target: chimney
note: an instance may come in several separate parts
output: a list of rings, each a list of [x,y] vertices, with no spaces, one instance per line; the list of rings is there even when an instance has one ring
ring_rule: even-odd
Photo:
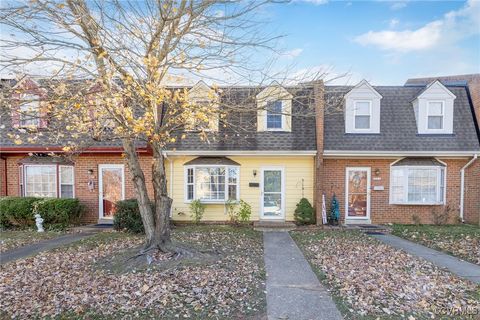
[[[317,225],[322,225],[322,197],[324,190],[324,168],[323,163],[324,141],[324,120],[325,98],[324,100],[325,87],[322,80],[318,80],[313,83],[314,97],[316,132],[316,144],[317,152],[315,160],[315,195],[314,193],[316,216],[316,221]]]

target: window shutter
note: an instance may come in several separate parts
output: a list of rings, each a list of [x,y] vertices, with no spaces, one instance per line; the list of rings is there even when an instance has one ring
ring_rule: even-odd
[[[261,105],[259,102],[259,107],[257,111],[257,131],[261,132],[266,130],[265,125],[266,110],[265,109],[266,103],[265,105]]]

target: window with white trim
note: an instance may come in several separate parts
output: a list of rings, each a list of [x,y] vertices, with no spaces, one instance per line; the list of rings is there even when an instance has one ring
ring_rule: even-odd
[[[371,101],[355,101],[354,104],[354,123],[355,129],[370,129],[371,127]]]
[[[428,102],[427,113],[427,129],[430,130],[442,130],[444,126],[444,105],[443,101],[430,101]]]
[[[391,175],[390,180],[391,184],[390,189],[390,202],[394,204],[444,204],[445,184],[445,168],[440,166],[393,166],[391,169]]]
[[[20,194],[27,197],[49,197],[72,198],[74,197],[74,166],[66,165],[49,164],[45,165],[29,164],[25,164],[20,167],[19,175],[20,179]]]
[[[19,119],[21,127],[38,127],[40,124],[40,105],[38,100],[38,96],[32,95],[25,95],[19,107],[20,115],[20,119]]]
[[[74,170],[73,166],[59,166],[60,176],[60,198],[74,198]]]
[[[57,184],[56,165],[25,165],[24,168],[25,190],[25,196],[30,197],[57,197]]]
[[[276,100],[278,101],[272,101],[267,103],[266,112],[267,113],[266,120],[266,126],[267,130],[279,130],[283,128],[283,113],[282,101],[280,100]]]
[[[185,168],[186,172],[185,177],[185,187],[186,185],[185,193],[187,202],[198,198],[201,202],[221,203],[230,200],[234,200],[235,201],[239,199],[239,168],[235,166],[190,166]]]

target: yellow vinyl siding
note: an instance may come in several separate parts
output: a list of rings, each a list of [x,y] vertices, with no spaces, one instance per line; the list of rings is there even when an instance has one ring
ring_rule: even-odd
[[[284,168],[285,182],[285,217],[286,221],[293,221],[295,216],[293,216],[296,205],[302,197],[302,178],[303,180],[303,194],[313,205],[314,167],[314,156],[308,156],[288,157],[276,156],[233,156],[228,158],[240,164],[240,198],[252,206],[252,212],[251,221],[259,220],[260,215],[261,195],[260,187],[249,187],[249,183],[261,183],[261,167],[277,166]],[[174,164],[166,163],[169,195],[173,198],[172,209],[172,219],[180,221],[191,220],[190,216],[189,205],[185,200],[185,190],[184,163],[196,158],[191,156],[170,156],[169,159]],[[223,204],[206,204],[206,208],[204,216],[202,220],[209,221],[225,221],[229,219]],[[253,174],[254,169],[258,173],[254,178]],[[173,176],[171,172],[173,166]]]

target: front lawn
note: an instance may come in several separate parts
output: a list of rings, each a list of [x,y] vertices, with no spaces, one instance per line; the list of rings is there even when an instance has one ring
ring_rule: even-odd
[[[37,231],[29,229],[30,230],[18,230],[0,231],[0,253],[23,246],[35,243],[40,241],[49,239],[54,238],[60,236],[64,234],[64,232],[56,231],[47,231],[42,233],[38,233]]]
[[[421,244],[434,249],[442,251],[471,262],[480,265],[480,226],[462,224],[464,225],[446,225],[442,226],[426,225],[393,225],[392,234]]]
[[[355,231],[296,231],[291,234],[320,278],[331,291],[334,299],[346,319],[442,319],[461,318],[458,312],[465,312],[473,316],[480,312],[480,287],[440,269],[428,262],[391,247],[373,238]]]
[[[115,260],[130,250],[142,244],[142,237],[118,232],[105,232],[63,248],[39,254],[34,257],[5,264],[0,275],[0,317],[17,317],[98,318],[151,318],[174,319],[192,318],[197,319],[259,319],[265,316],[265,278],[262,235],[248,228],[199,226],[178,228],[173,231],[173,237],[192,248],[213,253],[211,259],[178,259],[157,255],[153,264],[127,271],[116,269]]]

